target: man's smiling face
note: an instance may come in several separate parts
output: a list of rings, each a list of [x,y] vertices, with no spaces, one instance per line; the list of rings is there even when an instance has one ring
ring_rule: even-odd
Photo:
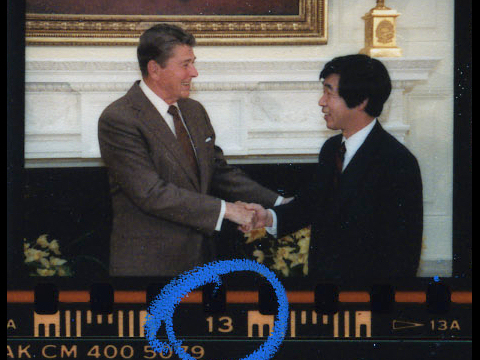
[[[155,83],[156,92],[167,104],[174,104],[180,99],[189,97],[191,88],[192,79],[198,76],[198,73],[194,65],[196,58],[193,51],[193,48],[187,45],[178,45],[172,50],[172,55],[167,61],[164,68],[157,63],[153,71]]]
[[[354,125],[354,120],[358,110],[357,108],[349,108],[343,98],[339,94],[339,85],[340,75],[336,74],[331,74],[323,81],[323,94],[318,103],[322,108],[327,127],[332,130],[341,130],[347,137],[350,135],[351,129]]]

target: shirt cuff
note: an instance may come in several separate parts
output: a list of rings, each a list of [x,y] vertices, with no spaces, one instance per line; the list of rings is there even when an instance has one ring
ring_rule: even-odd
[[[216,227],[215,230],[217,231],[221,231],[221,229],[225,215],[226,211],[226,204],[225,200],[221,200],[221,209],[219,217],[217,221]]]
[[[276,212],[271,209],[269,209],[267,210],[271,212],[273,218],[273,222],[271,227],[266,227],[265,230],[271,235],[275,237],[277,237],[278,231],[277,227],[278,222]]]
[[[276,206],[280,206],[282,203],[284,199],[284,197],[280,196],[279,196],[276,201],[274,205],[276,208]]]

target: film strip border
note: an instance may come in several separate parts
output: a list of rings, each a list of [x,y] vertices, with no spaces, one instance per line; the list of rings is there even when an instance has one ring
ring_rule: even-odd
[[[287,336],[289,340],[352,339],[390,339],[471,341],[472,333],[471,315],[472,292],[468,290],[452,291],[446,284],[434,282],[424,291],[397,291],[391,285],[376,285],[365,291],[340,291],[337,286],[330,284],[317,285],[313,291],[287,291],[287,298],[290,305]],[[30,291],[7,291],[7,338],[13,341],[24,339],[91,339],[116,338],[123,341],[144,338],[148,307],[162,290],[162,284],[152,284],[144,291],[115,290],[111,284],[93,284],[89,290],[59,290],[54,284],[42,284]],[[224,285],[218,288],[211,284],[192,292],[181,301],[175,316],[175,324],[182,324],[178,329],[184,339],[221,339],[252,340],[264,337],[274,329],[275,317],[279,312],[277,299],[272,287],[260,282],[255,290],[233,290]]]
[[[442,283],[432,283],[423,291],[396,291],[394,287],[389,285],[372,286],[368,291],[340,291],[334,284],[319,285],[312,291],[287,291],[289,303],[294,304],[314,304],[316,309],[323,313],[332,313],[338,311],[339,304],[370,304],[372,312],[388,312],[393,310],[395,304],[421,304],[430,313],[446,313],[450,310],[452,305],[471,305],[473,297],[472,291],[453,291],[446,285]],[[35,306],[35,312],[42,314],[56,313],[59,304],[89,304],[94,312],[105,313],[111,312],[114,305],[129,304],[148,304],[161,292],[161,287],[153,285],[144,291],[118,291],[108,284],[93,284],[90,290],[78,291],[59,291],[54,284],[39,284],[34,290],[24,291],[7,291],[7,304],[30,304]],[[260,286],[258,291],[227,291],[225,287],[221,287],[219,291],[213,291],[213,285],[204,287],[202,291],[195,291],[182,300],[182,304],[202,304],[206,312],[222,312],[230,304],[258,304],[260,312],[268,314],[274,312],[277,307],[277,301],[272,289],[267,286]]]

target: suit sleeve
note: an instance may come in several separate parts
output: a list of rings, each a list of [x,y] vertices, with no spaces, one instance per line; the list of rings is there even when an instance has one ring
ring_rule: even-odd
[[[320,211],[321,214],[325,206],[325,202],[331,188],[331,179],[333,175],[333,165],[329,159],[333,158],[331,154],[333,141],[330,138],[324,145],[319,155],[319,161],[314,173],[311,174],[311,178],[307,186],[302,186],[294,200],[288,204],[277,207],[274,209],[277,215],[278,226],[277,231],[279,237],[290,234],[310,225],[314,222],[315,218]]]
[[[216,143],[216,136],[207,113],[202,107],[207,128],[211,135],[214,146],[214,170],[211,185],[212,193],[221,198],[231,202],[240,201],[251,203],[258,203],[265,207],[272,207],[280,195],[254,181],[239,168],[229,165],[225,159],[222,149]]]
[[[156,170],[150,155],[147,141],[140,127],[131,119],[117,111],[107,111],[102,114],[99,123],[99,141],[102,158],[109,171],[113,184],[139,208],[145,213],[171,222],[190,227],[202,232],[209,234],[214,231],[221,207],[220,199],[181,187],[161,177]]]
[[[381,217],[378,223],[380,233],[384,235],[383,253],[388,257],[387,261],[396,268],[391,271],[401,277],[415,277],[421,253],[423,229],[423,189],[420,169],[417,161],[412,154],[408,154],[398,161],[397,165],[389,178],[390,182],[381,197],[388,200],[382,201],[379,213]]]

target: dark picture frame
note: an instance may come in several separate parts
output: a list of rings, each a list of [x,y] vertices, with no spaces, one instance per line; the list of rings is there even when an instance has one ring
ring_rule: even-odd
[[[166,2],[161,0],[141,0],[134,2],[123,0],[105,0],[97,1],[93,4],[69,0],[26,0],[26,45],[110,45],[115,46],[134,45],[143,31],[156,23],[174,23],[194,34],[200,45],[311,45],[327,43],[327,12],[328,0],[266,0],[253,5],[245,1],[214,0],[207,3],[197,0],[174,0]]]

